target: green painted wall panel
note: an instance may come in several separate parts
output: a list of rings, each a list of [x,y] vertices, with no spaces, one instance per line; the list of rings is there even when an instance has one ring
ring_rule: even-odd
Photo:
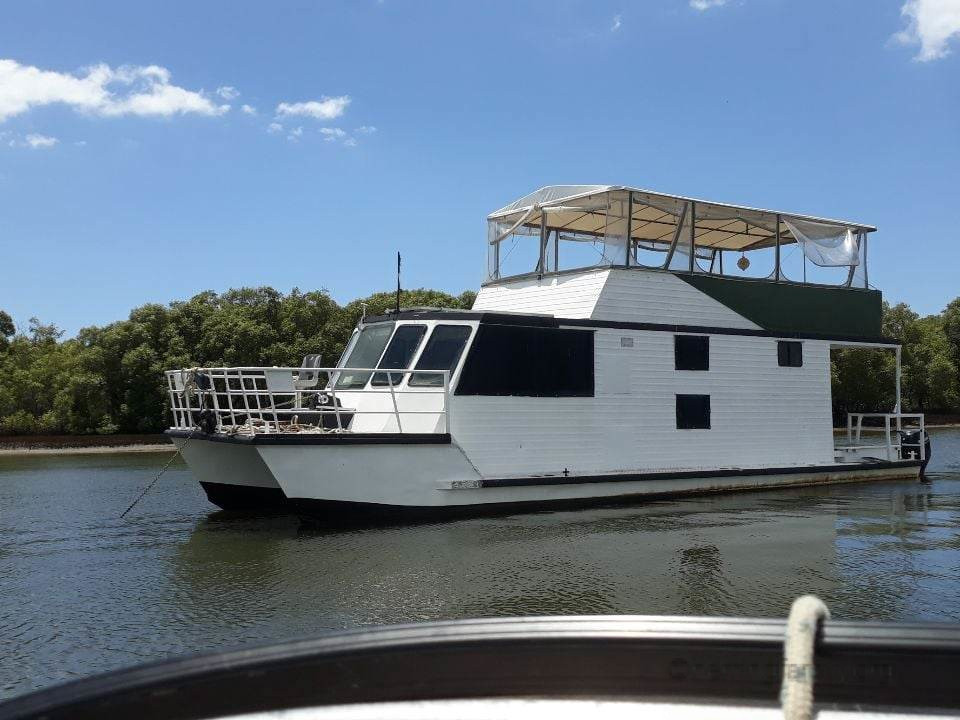
[[[677,273],[678,277],[766,330],[871,338],[881,337],[882,299],[881,291],[817,287],[691,274]]]

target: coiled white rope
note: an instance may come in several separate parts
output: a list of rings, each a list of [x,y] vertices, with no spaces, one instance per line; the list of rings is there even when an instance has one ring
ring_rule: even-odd
[[[787,623],[784,651],[784,660],[780,700],[785,720],[809,720],[813,717],[814,653],[817,632],[821,621],[830,617],[829,608],[815,595],[805,595],[796,599],[792,604]]]

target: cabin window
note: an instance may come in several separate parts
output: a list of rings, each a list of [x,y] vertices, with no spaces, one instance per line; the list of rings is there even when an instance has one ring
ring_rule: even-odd
[[[457,388],[457,395],[547,397],[592,397],[594,393],[594,331],[567,329],[497,325],[481,325],[469,352]]]
[[[675,370],[682,370],[705,371],[709,370],[709,336],[687,335],[674,335],[675,345]]]
[[[802,348],[802,343],[797,341],[778,341],[778,364],[782,367],[802,367],[803,363]]]
[[[471,327],[464,325],[436,325],[416,365],[417,370],[444,370],[453,371],[457,364],[471,332]],[[407,385],[420,386],[443,386],[443,380],[441,375],[432,373],[413,373]]]
[[[426,331],[426,325],[399,325],[385,351],[377,367],[392,369],[407,369],[421,343]],[[371,384],[377,386],[398,385],[404,377],[404,373],[389,373],[389,379],[387,373],[375,373]]]
[[[366,326],[361,330],[353,347],[342,367],[353,368],[371,368],[375,367],[388,342],[394,327],[394,323],[382,323]],[[344,372],[339,375],[336,385],[337,389],[350,389],[363,388],[371,376],[371,372]]]
[[[676,399],[676,429],[710,429],[711,423],[710,395],[677,394]]]

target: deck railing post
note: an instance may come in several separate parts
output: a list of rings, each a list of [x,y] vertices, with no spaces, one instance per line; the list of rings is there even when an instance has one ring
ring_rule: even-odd
[[[853,440],[852,432],[853,424],[853,418],[852,414],[848,412],[847,415],[847,440],[848,444],[852,444]]]
[[[867,250],[867,243],[868,233],[862,231],[863,257],[864,283],[864,289],[869,289],[868,273]]]
[[[388,372],[387,374],[389,389],[396,419],[398,428],[398,432],[403,433],[396,396],[394,390],[394,386],[392,378],[392,373]]]
[[[450,371],[443,371],[443,404],[445,424],[446,433],[451,434],[450,409],[450,398],[449,391]]]
[[[253,427],[250,404],[247,392],[246,383],[246,379],[244,376],[243,370],[238,370],[238,376],[239,384],[244,404],[244,408],[246,412],[247,420],[250,424],[251,434],[254,432]],[[258,410],[259,408],[259,401],[258,403]]]
[[[895,347],[896,363],[895,386],[896,399],[895,412],[899,415],[901,412],[901,346]]]
[[[333,404],[334,412],[336,420],[338,432],[342,432],[343,430],[342,422],[335,388],[336,382],[331,379],[330,388],[331,396],[331,400]]]
[[[885,437],[887,448],[887,460],[893,460],[892,453],[891,431],[890,418],[890,414],[885,414],[884,418],[885,430]]]
[[[217,431],[220,431],[222,427],[220,409],[217,390],[214,377],[212,371],[206,369],[204,373],[208,376],[209,388],[208,392],[212,395],[214,410],[216,414],[217,423],[216,426]]]

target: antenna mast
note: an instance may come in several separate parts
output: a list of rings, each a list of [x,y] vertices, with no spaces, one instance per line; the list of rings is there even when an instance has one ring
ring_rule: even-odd
[[[395,309],[396,313],[400,313],[400,304],[401,286],[400,282],[401,262],[401,256],[399,250],[397,253],[397,283],[396,298]]]

